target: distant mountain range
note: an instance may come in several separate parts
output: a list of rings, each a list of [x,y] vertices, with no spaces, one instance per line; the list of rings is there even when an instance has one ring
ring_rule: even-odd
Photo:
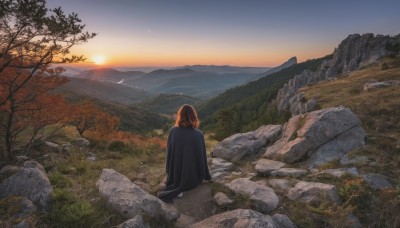
[[[69,82],[66,84],[57,88],[55,92],[66,94],[71,93],[87,97],[94,98],[111,102],[117,102],[127,104],[131,104],[138,103],[155,96],[141,89],[136,88],[131,86],[119,84],[114,82],[100,81],[93,80],[80,78],[69,78]]]
[[[185,95],[200,99],[208,99],[217,95],[232,87],[238,86],[265,76],[297,63],[296,57],[293,57],[283,64],[275,68],[261,67],[210,66],[202,65],[187,66],[174,69],[161,69],[152,71],[148,73],[140,71],[120,71],[115,69],[109,68],[86,70],[80,72],[74,75],[66,74],[70,77],[101,82],[101,84],[82,80],[78,82],[73,80],[63,88],[80,91],[86,95],[95,97],[101,99],[107,99],[125,103],[136,103],[158,94],[176,94]],[[96,91],[96,85],[100,86]]]

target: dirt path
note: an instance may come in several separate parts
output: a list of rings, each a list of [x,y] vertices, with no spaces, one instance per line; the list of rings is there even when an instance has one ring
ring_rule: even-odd
[[[178,210],[181,214],[175,225],[175,227],[181,228],[202,220],[209,217],[215,213],[217,209],[213,201],[212,191],[209,183],[204,182],[200,185],[195,188],[195,189],[185,192],[182,198],[175,198],[173,204]]]

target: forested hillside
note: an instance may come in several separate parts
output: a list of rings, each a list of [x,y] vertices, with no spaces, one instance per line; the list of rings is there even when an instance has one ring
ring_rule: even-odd
[[[131,105],[114,102],[110,102],[85,96],[85,95],[75,93],[71,91],[65,91],[61,93],[67,101],[75,104],[80,103],[86,100],[92,100],[95,105],[102,110],[119,118],[119,122],[118,129],[121,130],[134,132],[139,133],[143,133],[162,128],[165,124],[167,120],[161,116],[137,105]]]
[[[195,105],[199,104],[203,101],[202,100],[197,98],[185,95],[175,94],[160,94],[155,98],[142,103],[140,105],[154,112],[159,113],[170,115],[176,113],[179,107],[180,107],[184,104],[188,104]]]
[[[202,128],[207,129],[212,129],[215,131],[217,138],[223,138],[233,133],[254,129],[261,124],[276,122],[281,122],[287,119],[288,116],[278,114],[274,106],[269,106],[269,104],[276,95],[279,89],[287,82],[296,75],[307,69],[315,71],[322,61],[332,57],[329,55],[324,57],[307,61],[292,66],[275,73],[251,82],[245,85],[230,89],[205,103],[198,108],[200,117],[204,120]]]

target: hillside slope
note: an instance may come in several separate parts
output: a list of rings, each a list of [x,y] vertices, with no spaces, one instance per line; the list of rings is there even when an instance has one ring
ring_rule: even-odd
[[[161,94],[155,98],[145,102],[141,103],[140,105],[154,112],[169,115],[176,113],[179,107],[180,107],[184,104],[187,104],[196,105],[202,102],[203,101],[197,98],[185,95],[173,94]]]
[[[102,99],[97,99],[90,96],[87,96],[81,93],[76,93],[71,90],[59,90],[57,89],[56,93],[62,94],[67,101],[71,103],[79,103],[85,100],[92,100],[96,105],[100,109],[118,117],[120,121],[118,128],[121,130],[134,132],[139,133],[144,133],[158,129],[163,128],[167,121],[168,120],[158,114],[151,111],[138,105],[132,104],[131,105]]]
[[[87,79],[79,78],[73,78],[69,77],[69,82],[66,84],[56,89],[56,92],[62,93],[66,93],[71,92],[75,94],[80,94],[80,95],[107,101],[111,102],[115,102],[128,104],[132,104],[140,102],[153,96],[146,91],[134,87],[116,83],[105,81],[99,81]]]
[[[282,87],[288,80],[306,69],[315,70],[328,56],[322,58],[316,59],[293,65],[280,71],[243,85],[228,90],[198,107],[199,116],[206,121],[204,121],[206,128],[215,128],[215,116],[218,111],[228,108],[233,109],[237,116],[237,121],[239,124],[235,130],[239,130],[250,122],[259,119],[264,112],[267,104],[272,98],[276,96],[278,89]]]

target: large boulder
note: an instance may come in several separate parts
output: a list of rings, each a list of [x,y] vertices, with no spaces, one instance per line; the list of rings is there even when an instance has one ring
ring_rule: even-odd
[[[50,183],[45,171],[42,166],[38,163],[34,161],[26,161],[21,169],[16,173],[3,180],[0,184],[0,198],[14,195],[15,196],[21,196],[25,197],[40,207],[44,209],[50,209],[51,196],[53,189]]]
[[[270,158],[279,159],[289,163],[293,163],[305,158],[309,158],[309,166],[312,167],[318,166],[336,159],[339,159],[350,151],[359,147],[365,144],[365,133],[361,125],[361,121],[350,109],[342,107],[334,107],[308,113],[301,116],[292,117],[287,124],[282,138],[276,142],[273,146],[268,147],[264,156]]]
[[[275,170],[271,172],[271,176],[278,177],[300,177],[306,174],[307,172],[308,171],[303,169],[289,168],[280,168],[282,169]]]
[[[232,163],[220,158],[212,158],[212,162],[211,167],[210,167],[213,173],[228,171],[229,171],[234,167],[233,163]]]
[[[220,207],[227,207],[234,203],[234,201],[227,196],[227,195],[222,192],[217,192],[214,196],[213,198],[216,204]]]
[[[150,228],[150,226],[145,223],[141,215],[137,215],[133,218],[129,219],[121,224],[115,227],[118,228]]]
[[[299,181],[293,188],[289,189],[287,196],[290,200],[297,200],[305,203],[326,201],[331,203],[338,204],[340,203],[340,197],[337,189],[334,185],[321,183],[311,182]]]
[[[259,128],[255,131],[245,133],[241,133],[235,134],[225,139],[213,147],[212,152],[211,151],[212,156],[225,159],[231,161],[238,161],[244,157],[248,155],[254,155],[260,152],[261,148],[265,146],[274,143],[278,138],[280,134],[282,129],[282,125],[264,125]]]
[[[138,215],[141,215],[156,218],[161,217],[170,222],[175,220],[179,217],[179,213],[172,207],[167,205],[162,201],[156,197],[149,194],[144,191],[138,186],[131,182],[128,178],[112,169],[103,169],[102,173],[97,183],[100,193],[106,200],[111,209],[117,212],[123,217],[127,219],[133,218]]]
[[[246,178],[240,178],[234,180],[227,185],[227,187],[237,194],[242,195],[249,197],[249,201],[253,209],[258,211],[262,213],[269,213],[277,207],[279,203],[279,198],[275,193],[273,189],[261,184],[257,183]]]
[[[275,219],[269,215],[262,214],[256,211],[245,209],[237,209],[235,210],[226,212],[212,216],[204,220],[194,224],[189,227],[194,228],[201,228],[205,227],[210,228],[234,228],[249,227],[259,228],[263,227],[270,228],[287,228],[296,227],[285,215],[285,219],[283,216],[276,216]],[[291,224],[293,226],[287,226],[287,224]]]
[[[362,175],[363,178],[367,183],[370,186],[374,189],[377,190],[379,190],[392,187],[392,184],[388,181],[388,177],[385,176],[380,174],[374,173],[370,173]]]
[[[272,160],[264,159],[259,159],[256,164],[255,169],[256,171],[259,175],[268,176],[270,175],[272,171],[277,170],[285,166],[285,163],[280,162]]]

